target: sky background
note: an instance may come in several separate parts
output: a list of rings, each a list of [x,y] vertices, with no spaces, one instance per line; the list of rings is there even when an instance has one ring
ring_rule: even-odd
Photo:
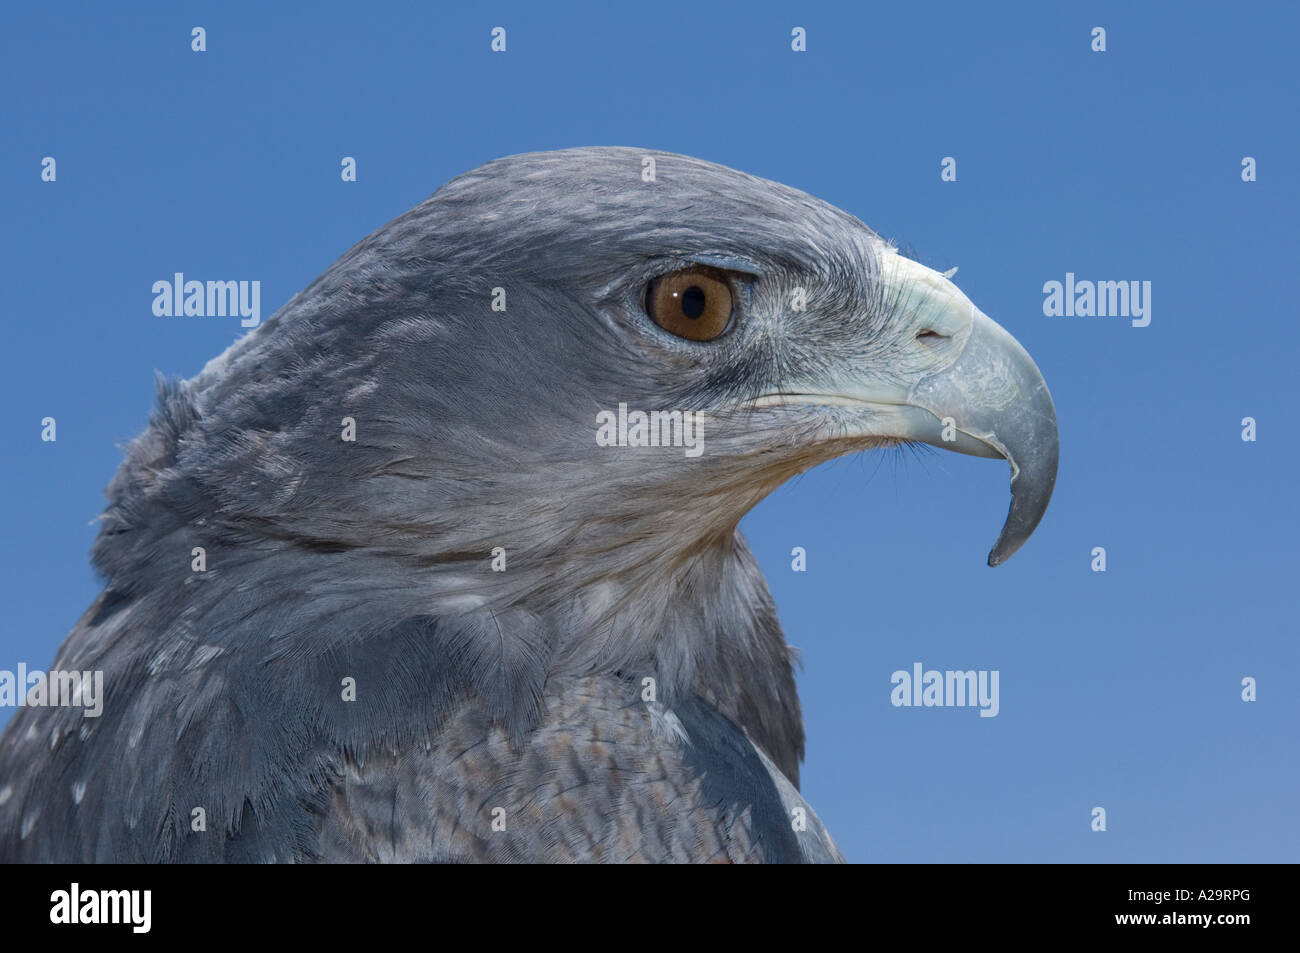
[[[1054,395],[1061,429],[1060,473],[1050,511],[1029,544],[1001,569],[984,565],[1010,501],[1006,464],[936,451],[850,457],[810,472],[767,498],[741,523],[774,593],[788,640],[804,653],[799,683],[809,742],[801,789],[852,861],[1300,861],[1300,673],[1295,616],[1298,518],[1296,228],[1300,215],[1295,5],[1027,3],[980,10],[966,4],[669,3],[608,8],[522,2],[457,13],[427,3],[6,5],[0,32],[0,253],[6,294],[0,473],[7,527],[0,539],[0,668],[43,667],[100,588],[87,562],[105,486],[152,408],[154,372],[189,378],[243,333],[238,318],[157,318],[150,285],[173,274],[260,280],[265,320],[360,238],[424,199],[448,178],[504,154],[587,145],[626,145],[694,155],[801,188],[848,211],[940,271],[958,265],[956,284],[1032,353]],[[892,707],[890,675],[919,661],[928,668],[1000,670],[1000,714],[981,719],[974,709]],[[1151,281],[1152,319],[1044,317],[1042,285],[1069,272],[1082,279]],[[357,157],[358,182],[340,181],[341,157]],[[507,53],[489,51],[492,27],[507,28]],[[208,52],[190,51],[191,27],[206,27]],[[57,158],[57,183],[41,182],[41,157]],[[39,439],[44,416],[58,419],[57,443]],[[957,158],[957,182],[940,181],[942,157]],[[1107,572],[1090,571],[1092,547],[1107,548]],[[1258,182],[1241,181],[1242,157],[1257,158]],[[791,52],[792,27],[807,29],[807,53]],[[1090,50],[1092,27],[1106,27],[1108,51]],[[807,572],[791,571],[792,547],[807,549]],[[1257,419],[1258,441],[1240,439],[1244,416]],[[1258,701],[1241,700],[1245,676],[1258,679]],[[1090,830],[1093,807],[1106,808],[1107,831]]]

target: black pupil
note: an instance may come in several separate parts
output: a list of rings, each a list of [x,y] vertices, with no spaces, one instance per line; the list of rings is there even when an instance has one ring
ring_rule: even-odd
[[[681,298],[681,312],[688,318],[697,319],[704,313],[706,302],[705,292],[697,286],[692,285],[683,292]]]

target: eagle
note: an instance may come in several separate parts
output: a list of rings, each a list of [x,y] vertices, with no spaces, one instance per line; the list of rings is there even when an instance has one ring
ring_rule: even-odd
[[[103,674],[102,710],[35,704],[20,707],[0,741],[0,861],[42,862],[830,862],[844,858],[798,788],[804,736],[792,660],[771,594],[737,524],[754,505],[793,476],[841,455],[921,443],[1010,463],[1010,512],[987,562],[1000,565],[1028,539],[1047,509],[1058,465],[1057,423],[1049,390],[1029,354],[949,280],[901,252],[855,217],[801,191],[696,158],[632,148],[593,147],[503,157],[450,180],[425,201],[360,241],[291,301],[187,381],[159,380],[156,409],[111,482],[92,559],[104,587],[59,649],[51,670]]]

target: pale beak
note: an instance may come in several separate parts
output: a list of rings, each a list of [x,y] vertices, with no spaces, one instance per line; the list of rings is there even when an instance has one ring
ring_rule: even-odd
[[[880,277],[887,300],[905,303],[897,332],[907,336],[900,349],[893,382],[859,378],[850,367],[833,379],[792,392],[761,397],[758,406],[792,405],[860,408],[862,417],[853,429],[860,435],[923,442],[962,453],[1007,459],[1011,470],[1011,504],[1002,531],[987,560],[990,567],[1002,564],[1024,544],[1042,519],[1053,492],[1059,456],[1059,441],[1054,404],[1042,375],[1024,348],[1006,331],[981,312],[943,275],[892,252],[882,254]]]

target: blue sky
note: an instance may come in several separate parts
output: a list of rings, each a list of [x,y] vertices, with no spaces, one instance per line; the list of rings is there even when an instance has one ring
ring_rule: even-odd
[[[242,333],[238,320],[154,318],[150,285],[174,272],[259,279],[267,317],[358,239],[422,200],[446,179],[502,154],[609,143],[691,154],[787,183],[840,206],[940,270],[959,266],[955,282],[1032,353],[1055,395],[1063,448],[1055,498],[1036,536],[1003,568],[984,565],[1009,501],[1005,464],[936,452],[841,459],[781,488],[741,524],[769,579],[789,641],[804,652],[800,686],[809,740],[802,789],[852,861],[1294,861],[1300,858],[1300,673],[1294,607],[1298,517],[1294,415],[1300,404],[1294,280],[1297,246],[1296,7],[1186,4],[1018,4],[991,11],[960,4],[695,3],[608,8],[503,3],[465,14],[421,4],[10,5],[0,35],[0,212],[7,307],[0,486],[9,505],[0,550],[0,668],[44,665],[99,589],[86,557],[119,448],[146,425],[156,371],[188,378]],[[1000,712],[891,706],[891,674],[918,661],[928,668],[1000,671]],[[1151,281],[1151,322],[1043,315],[1044,282],[1078,279]],[[340,157],[358,158],[358,182],[340,182]],[[507,28],[507,52],[489,51],[491,27]],[[39,440],[44,416],[58,419],[57,443]],[[207,29],[207,52],[190,51],[191,27]],[[57,182],[40,181],[42,157],[56,157]],[[957,159],[957,182],[939,180],[943,157]],[[807,52],[790,50],[792,27],[807,29]],[[808,550],[807,572],[791,571],[792,547]],[[1107,52],[1089,49],[1094,26],[1107,29]],[[1107,572],[1090,570],[1094,546],[1107,548]],[[1258,679],[1258,701],[1240,699],[1245,676]],[[1244,156],[1257,159],[1257,182],[1241,181]],[[1107,810],[1107,831],[1089,829],[1095,806]],[[1258,440],[1240,439],[1245,416],[1257,419]]]

